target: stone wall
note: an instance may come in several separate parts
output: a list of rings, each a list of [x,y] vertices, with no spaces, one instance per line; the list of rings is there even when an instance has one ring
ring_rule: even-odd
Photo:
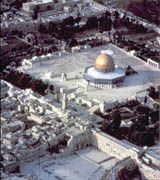
[[[23,131],[25,128],[25,123],[21,121],[18,121],[17,119],[17,121],[9,123],[3,126],[2,127],[1,131],[3,132],[1,133],[5,133],[3,134],[13,132],[21,130]]]
[[[116,157],[118,159],[123,160],[124,158],[131,157],[131,159],[135,160],[136,162],[141,168],[142,173],[149,179],[156,180],[160,177],[160,172],[158,168],[160,167],[160,158],[158,158],[156,154],[148,152],[145,153],[145,156],[143,156],[144,160],[150,161],[149,165],[145,165],[138,156],[143,149],[134,145],[134,144],[123,142],[118,140],[113,137],[102,132],[97,130],[92,130],[91,137],[91,144],[95,147],[99,149],[99,150],[111,155],[112,156]]]
[[[52,156],[55,160],[56,159],[68,156],[72,154],[73,152],[74,151],[70,148],[68,148],[63,150],[62,151],[62,152],[57,154],[53,153]]]
[[[86,105],[89,109],[90,108],[94,105],[93,104],[91,101],[83,99],[83,98],[78,97],[76,100],[78,101],[76,102],[80,102],[82,105]]]
[[[95,147],[99,149],[99,150],[116,157],[116,158],[121,160],[129,156],[133,157],[135,160],[137,157],[137,153],[138,151],[139,153],[139,149],[135,149],[137,150],[137,152],[133,150],[132,147],[126,144],[121,141],[120,141],[115,138],[100,131],[99,132],[96,130],[92,130],[91,137],[91,144]]]
[[[16,23],[10,22],[7,27],[2,26],[2,30],[1,31],[2,35],[9,34],[7,35],[12,35],[12,32],[15,30],[22,31],[27,33],[28,32],[32,32],[30,31],[35,32],[36,32],[39,26],[39,22],[40,23],[38,20],[32,21],[33,20],[29,21],[28,20],[23,22],[17,22],[19,23],[15,22]]]
[[[145,177],[149,180],[159,180],[160,178],[160,171],[159,170],[155,170],[151,168],[147,167],[149,166],[141,165],[140,170]]]
[[[117,163],[116,164],[112,169],[111,172],[112,170],[112,178],[114,179],[118,178],[118,172],[119,172],[129,164],[134,163],[134,162],[130,157],[126,157],[126,158],[122,160]]]
[[[41,125],[41,124],[45,123],[45,121],[44,117],[39,115],[35,113],[30,113],[30,116],[27,117],[28,119],[33,121]]]
[[[90,131],[86,131],[79,133],[76,135],[66,134],[72,138],[68,141],[68,145],[67,146],[72,149],[74,150],[78,150],[82,149],[91,144],[90,139]]]
[[[49,143],[51,146],[55,146],[56,145],[61,141],[64,139],[65,135],[65,133],[64,135],[63,133],[59,135],[50,139]]]
[[[38,158],[41,156],[45,155],[46,153],[47,146],[46,144],[42,144],[35,148],[23,150],[20,151],[20,154],[22,154],[22,156],[19,161],[19,164],[26,162],[29,162]]]
[[[148,94],[148,93],[147,89],[143,89],[145,90],[137,91],[135,95],[135,96],[138,101],[143,104],[144,102],[145,96],[149,95]]]
[[[149,58],[147,59],[147,63],[157,69],[160,69],[160,63],[158,63]]]

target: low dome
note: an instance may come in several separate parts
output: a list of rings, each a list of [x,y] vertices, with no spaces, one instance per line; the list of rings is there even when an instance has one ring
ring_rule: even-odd
[[[115,68],[115,66],[113,58],[109,55],[105,54],[102,54],[98,56],[95,62],[95,67],[99,69],[114,70]]]

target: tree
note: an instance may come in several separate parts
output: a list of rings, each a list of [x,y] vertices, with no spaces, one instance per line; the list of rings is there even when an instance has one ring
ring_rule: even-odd
[[[39,28],[38,29],[39,32],[42,33],[48,33],[46,26],[44,24],[40,24]]]
[[[121,123],[121,116],[119,110],[117,110],[113,112],[112,115],[112,121],[114,122],[115,126],[115,127],[119,127]]]
[[[38,14],[40,11],[40,6],[39,5],[35,7],[37,8],[34,9],[34,12],[33,19],[37,19],[38,18]]]
[[[89,29],[97,28],[98,26],[98,18],[94,16],[88,18],[86,23],[86,27]]]
[[[21,38],[23,37],[23,31],[18,31],[18,37]]]
[[[153,98],[156,93],[155,89],[152,85],[148,90],[149,94],[149,96]]]
[[[97,3],[104,5],[104,0],[96,0]]]
[[[35,12],[38,12],[36,13],[40,12],[40,6],[38,4],[35,9]]]
[[[73,26],[75,22],[73,16],[69,16],[66,20],[65,18],[65,24],[68,25]]]
[[[79,23],[81,21],[82,17],[80,13],[78,13],[78,15],[75,19],[75,23],[77,23],[79,27]]]
[[[52,8],[49,4],[47,7],[47,11],[51,11],[52,9]]]

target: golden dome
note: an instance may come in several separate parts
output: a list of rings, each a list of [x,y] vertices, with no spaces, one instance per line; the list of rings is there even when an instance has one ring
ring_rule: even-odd
[[[116,68],[115,67],[115,66],[113,58],[109,55],[105,54],[102,54],[98,56],[95,62],[95,67],[99,69],[106,69],[107,70]]]

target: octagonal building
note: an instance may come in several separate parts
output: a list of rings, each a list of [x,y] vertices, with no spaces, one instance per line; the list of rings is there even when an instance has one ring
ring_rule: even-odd
[[[86,67],[83,78],[88,82],[88,85],[93,85],[97,87],[104,87],[106,86],[111,88],[115,87],[119,87],[123,82],[125,78],[125,71],[123,68],[116,66],[114,60],[110,55],[106,54],[100,54],[97,58],[94,65],[87,67]]]

